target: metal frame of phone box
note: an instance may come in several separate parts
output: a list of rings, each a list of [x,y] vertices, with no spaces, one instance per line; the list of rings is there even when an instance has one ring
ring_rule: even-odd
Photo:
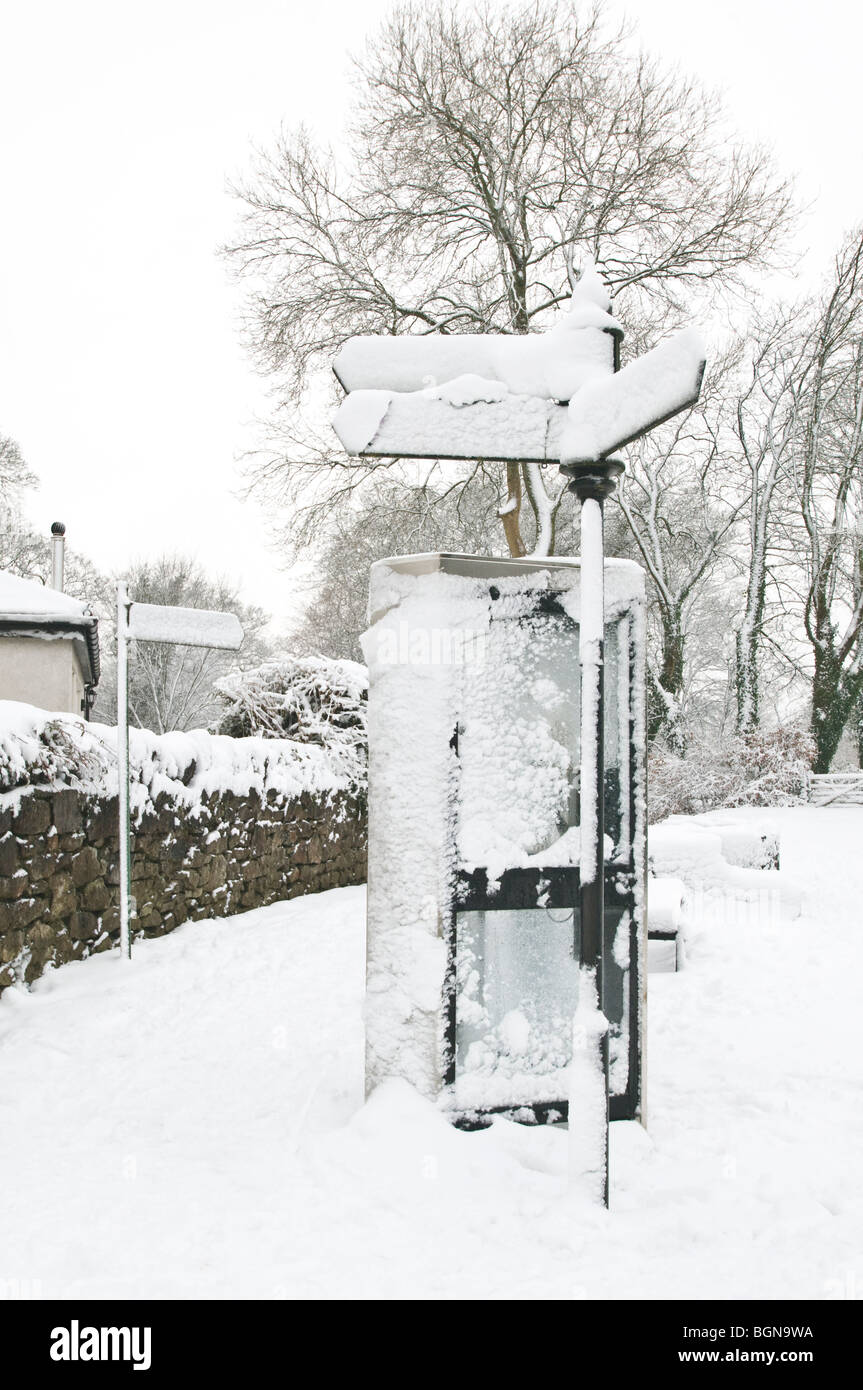
[[[457,873],[454,881],[447,927],[447,969],[444,988],[444,1087],[452,1102],[445,1105],[450,1119],[458,1128],[473,1130],[487,1127],[497,1114],[529,1125],[567,1122],[568,1100],[563,1096],[552,1101],[467,1110],[458,1108],[454,1100],[457,1060],[457,989],[458,915],[463,912],[531,909],[542,906],[573,911],[574,927],[580,928],[579,869],[574,866],[506,870],[490,887],[485,869]],[[639,657],[632,635],[629,644],[629,811],[630,842],[628,858],[606,863],[604,877],[603,949],[606,980],[613,977],[613,942],[622,915],[628,912],[631,924],[629,940],[628,1043],[627,1085],[621,1093],[609,1095],[608,1120],[643,1118],[644,1068],[644,973],[646,969],[646,850],[644,833],[640,834],[641,851],[636,850],[637,829],[643,816],[637,805],[639,784],[636,749],[636,675]],[[619,788],[619,776],[611,769],[606,769],[606,795]],[[557,606],[547,594],[537,607]],[[457,732],[451,744],[458,755]],[[453,805],[453,836],[455,832],[455,809]],[[635,893],[640,880],[642,893]]]

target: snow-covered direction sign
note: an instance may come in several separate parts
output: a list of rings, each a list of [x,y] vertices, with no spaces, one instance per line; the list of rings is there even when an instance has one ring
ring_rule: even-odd
[[[332,421],[345,451],[355,455],[568,463],[602,459],[693,404],[699,395],[706,354],[699,334],[690,328],[677,333],[618,371],[622,328],[610,313],[611,301],[591,262],[573,289],[568,308],[546,332],[526,335],[439,334],[353,337],[335,358],[334,373],[347,394]]]
[[[130,639],[232,650],[238,649],[243,639],[243,629],[235,613],[136,603],[128,604],[128,618],[125,635]]]
[[[622,369],[611,378],[588,382],[570,401],[559,447],[562,465],[586,463],[605,458],[694,404],[699,397],[706,361],[701,335],[695,329],[680,331]]]
[[[559,443],[566,420],[566,403],[590,382],[612,377],[617,368],[622,328],[610,313],[611,299],[591,262],[574,287],[568,308],[546,332],[525,335],[443,334],[356,337],[348,341],[334,361],[334,372],[347,394],[333,421],[335,430],[348,453],[382,456],[497,459],[511,461],[559,461]]]
[[[131,640],[230,650],[238,650],[245,634],[237,617],[234,613],[138,603],[129,600],[124,583],[119,583],[117,591],[117,718],[120,902],[121,953],[131,959],[131,858],[128,701],[128,644]]]

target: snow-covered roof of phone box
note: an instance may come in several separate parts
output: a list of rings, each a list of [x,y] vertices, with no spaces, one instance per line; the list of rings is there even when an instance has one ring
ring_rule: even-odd
[[[543,588],[553,591],[580,590],[581,561],[579,557],[492,557],[443,552],[428,552],[386,558],[373,563],[370,574],[370,621],[374,623],[403,599],[416,591],[416,585],[432,576],[440,576],[423,587],[443,604],[487,597],[487,586],[491,581],[504,589]],[[620,605],[644,598],[644,571],[638,563],[627,559],[605,557],[605,603],[607,615]]]
[[[98,630],[98,620],[81,601],[36,581],[24,579],[7,571],[0,571],[0,636],[25,636],[46,639],[66,637],[76,641],[86,683],[96,685],[100,674],[100,654]]]

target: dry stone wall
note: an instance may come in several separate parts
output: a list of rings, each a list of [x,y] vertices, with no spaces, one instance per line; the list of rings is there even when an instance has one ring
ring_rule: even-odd
[[[291,798],[271,789],[263,793],[222,791],[203,794],[193,807],[168,793],[157,795],[134,826],[132,888],[137,909],[132,931],[148,936],[163,935],[188,920],[225,916],[303,894],[363,882],[366,874],[366,805],[361,791],[303,792]],[[0,991],[17,981],[32,982],[48,967],[113,947],[119,936],[118,799],[71,788],[23,790],[15,803],[0,806]]]

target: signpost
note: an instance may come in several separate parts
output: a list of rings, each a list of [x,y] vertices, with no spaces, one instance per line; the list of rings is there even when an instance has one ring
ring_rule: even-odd
[[[348,394],[333,419],[334,428],[347,452],[361,455],[558,463],[581,506],[580,680],[581,684],[580,861],[581,973],[594,995],[593,1062],[605,1076],[605,1152],[585,1155],[585,1177],[595,1180],[607,1205],[608,1048],[601,1024],[603,1009],[604,854],[603,755],[604,703],[603,674],[604,592],[603,507],[625,465],[612,454],[694,403],[699,396],[706,356],[698,332],[684,329],[620,370],[618,349],[624,331],[610,313],[611,299],[590,262],[573,290],[569,309],[547,333],[526,335],[446,335],[359,337],[350,340],[335,359],[334,372]],[[570,1113],[570,1127],[580,1118]]]
[[[128,642],[132,640],[234,650],[241,646],[244,634],[238,618],[233,613],[137,603],[128,599],[125,584],[119,582],[117,592],[117,721],[121,953],[131,959],[131,856],[128,699]]]

